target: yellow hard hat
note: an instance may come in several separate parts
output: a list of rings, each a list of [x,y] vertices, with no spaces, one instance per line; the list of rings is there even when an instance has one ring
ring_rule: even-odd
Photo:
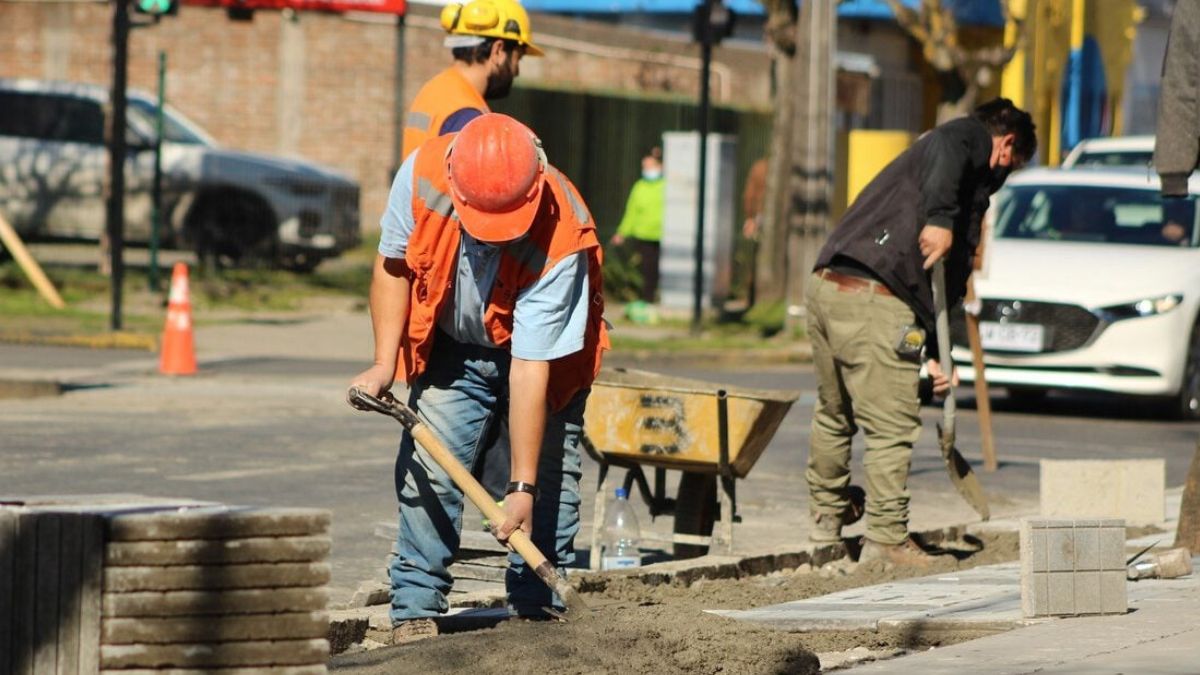
[[[441,26],[451,35],[474,36],[485,38],[500,38],[517,42],[525,47],[527,56],[543,56],[543,51],[532,43],[529,17],[522,5],[515,0],[470,0],[464,3],[450,3],[443,8],[440,17]]]

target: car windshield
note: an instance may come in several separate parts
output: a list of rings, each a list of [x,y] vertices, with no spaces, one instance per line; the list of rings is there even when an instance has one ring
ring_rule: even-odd
[[[1144,151],[1086,151],[1081,153],[1073,165],[1075,167],[1124,167],[1133,166],[1143,167],[1151,165],[1153,154],[1152,150]]]
[[[1196,197],[1163,200],[1157,190],[1068,185],[1026,185],[1007,188],[997,195],[996,236],[1005,239],[1027,239],[1164,246],[1197,246],[1197,220]]]
[[[163,141],[173,143],[197,145],[206,145],[207,141],[196,134],[167,107],[164,115],[163,126]],[[150,130],[155,128],[156,105],[151,102],[132,97],[128,99],[130,117],[137,117],[141,127]]]

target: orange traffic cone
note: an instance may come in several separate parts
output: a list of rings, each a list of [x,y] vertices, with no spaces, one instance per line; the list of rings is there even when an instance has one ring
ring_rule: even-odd
[[[169,295],[167,316],[162,338],[162,345],[160,357],[160,373],[170,375],[191,375],[196,373],[197,369],[195,357],[188,275],[188,269],[185,263],[178,262],[174,265]]]

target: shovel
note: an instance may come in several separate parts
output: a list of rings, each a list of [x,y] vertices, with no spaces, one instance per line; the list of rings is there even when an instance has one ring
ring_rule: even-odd
[[[991,517],[988,504],[980,482],[968,463],[955,446],[955,425],[956,401],[952,385],[946,395],[944,403],[943,422],[938,428],[941,451],[951,480],[962,497],[985,521]],[[940,362],[947,377],[952,377],[953,365],[946,292],[945,270],[943,260],[938,260],[933,267],[933,290],[936,312],[936,326]]]
[[[349,394],[350,401],[363,407],[395,418],[405,427],[419,445],[449,476],[491,523],[492,533],[496,536],[496,527],[507,519],[507,515],[486,490],[408,406],[387,395],[383,398],[377,398],[351,387]],[[561,577],[524,531],[519,529],[510,534],[505,546],[519,554],[545,584],[562,599],[566,608],[566,613],[544,607],[546,612],[560,619],[576,621],[590,618],[590,613],[580,594]]]

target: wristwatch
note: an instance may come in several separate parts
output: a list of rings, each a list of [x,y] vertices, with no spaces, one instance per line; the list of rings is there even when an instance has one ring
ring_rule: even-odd
[[[536,499],[538,495],[537,487],[534,484],[521,481],[512,481],[507,484],[505,493],[506,495],[518,492],[526,493],[531,495]]]

